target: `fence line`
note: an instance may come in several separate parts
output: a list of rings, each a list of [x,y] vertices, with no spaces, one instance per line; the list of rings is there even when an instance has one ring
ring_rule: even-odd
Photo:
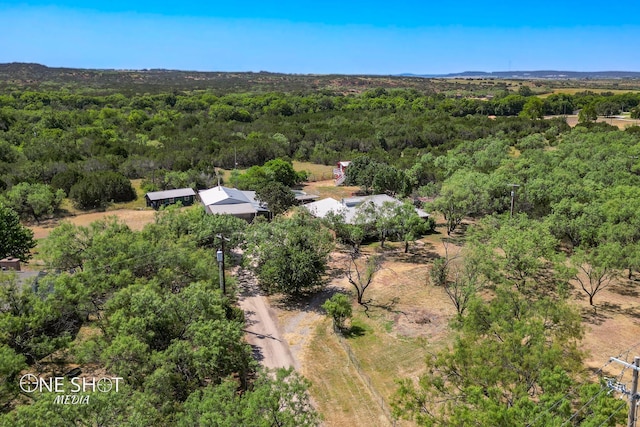
[[[340,344],[347,354],[349,359],[356,369],[360,377],[374,399],[392,426],[396,426],[396,422],[392,414],[391,409],[382,396],[373,385],[371,379],[363,370],[357,358],[346,341],[338,327],[334,323],[333,328]]]

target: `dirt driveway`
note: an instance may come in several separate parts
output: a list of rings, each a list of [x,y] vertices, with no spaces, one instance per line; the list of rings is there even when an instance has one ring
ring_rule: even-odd
[[[255,278],[248,270],[239,267],[234,271],[240,287],[239,304],[245,314],[245,335],[248,343],[252,346],[255,359],[263,366],[270,368],[286,368],[293,367],[299,370],[300,366],[295,360],[278,324],[278,320],[274,311],[265,297],[261,295]]]

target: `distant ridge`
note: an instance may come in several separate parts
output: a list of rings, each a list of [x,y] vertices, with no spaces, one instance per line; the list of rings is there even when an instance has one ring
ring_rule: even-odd
[[[569,71],[545,70],[539,70],[537,71],[496,71],[492,72],[474,71],[467,71],[459,73],[439,74],[412,74],[406,73],[400,75],[410,77],[439,78],[485,78],[508,79],[512,78],[519,79],[640,79],[640,72],[630,71],[595,71],[591,72]]]
[[[288,74],[262,71],[256,72],[247,71],[233,72],[173,70],[163,69],[88,69],[47,66],[35,63],[0,63],[0,90],[16,88],[28,88],[32,89],[60,87],[83,90],[89,88],[105,93],[116,91],[124,93],[157,93],[172,90],[212,90],[222,94],[234,92],[272,92],[276,91],[297,92],[314,92],[326,90],[332,93],[354,94],[377,88],[412,88],[423,93],[434,93],[450,90],[458,90],[457,83],[444,80],[450,78],[514,79],[581,80],[586,86],[594,82],[609,81],[605,87],[618,88],[618,81],[626,80],[626,88],[640,89],[640,72],[611,71],[595,72],[549,71],[506,71],[496,72],[468,71],[460,73],[433,75],[406,74],[400,75],[298,74]]]

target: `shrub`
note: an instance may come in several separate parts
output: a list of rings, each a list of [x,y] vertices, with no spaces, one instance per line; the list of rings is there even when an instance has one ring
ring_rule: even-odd
[[[71,188],[70,197],[78,209],[86,209],[103,208],[110,202],[125,202],[137,199],[136,193],[128,179],[119,173],[108,171],[88,174]]]

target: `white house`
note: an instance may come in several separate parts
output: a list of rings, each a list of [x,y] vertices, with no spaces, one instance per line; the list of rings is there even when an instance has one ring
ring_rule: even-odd
[[[242,191],[237,189],[219,186],[213,188],[199,191],[198,195],[207,212],[211,214],[229,214],[246,220],[250,222],[258,215],[268,215],[268,209],[255,199],[255,191]]]
[[[375,195],[345,198],[338,201],[332,198],[326,198],[313,203],[309,203],[303,206],[313,215],[319,218],[324,218],[330,212],[337,214],[343,214],[346,223],[353,224],[357,213],[357,208],[364,203],[372,203],[376,208],[381,208],[384,202],[389,202],[398,205],[403,203],[399,200],[384,194]],[[415,208],[417,215],[425,220],[430,215],[421,209]]]

